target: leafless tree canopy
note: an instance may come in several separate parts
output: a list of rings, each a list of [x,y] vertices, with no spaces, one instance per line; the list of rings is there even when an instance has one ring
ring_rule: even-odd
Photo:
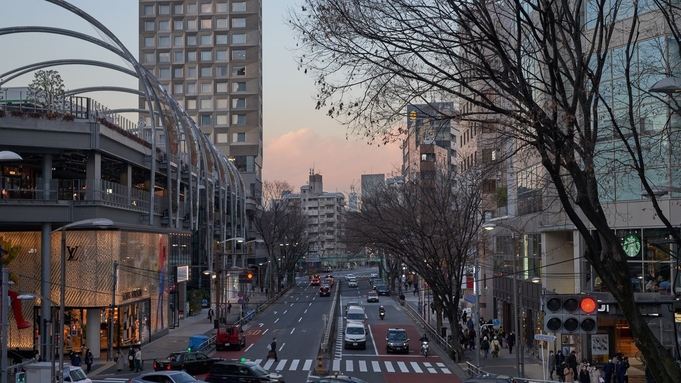
[[[512,0],[487,1],[423,0],[305,0],[303,8],[290,13],[290,25],[299,37],[301,69],[314,76],[318,90],[318,108],[347,123],[353,132],[370,137],[388,137],[396,120],[404,119],[405,104],[447,99],[472,108],[460,108],[462,122],[488,122],[492,119],[500,132],[514,139],[517,145],[539,158],[566,213],[586,241],[586,257],[625,313],[636,343],[648,362],[657,382],[680,382],[681,370],[671,356],[655,338],[634,303],[634,293],[622,246],[606,217],[599,190],[640,184],[652,197],[652,206],[679,246],[681,239],[657,203],[653,189],[666,180],[654,172],[669,156],[675,164],[680,156],[667,148],[678,145],[678,117],[670,125],[661,111],[665,97],[647,92],[656,80],[679,73],[678,7],[670,3],[625,0],[597,1],[542,0],[535,2]]]

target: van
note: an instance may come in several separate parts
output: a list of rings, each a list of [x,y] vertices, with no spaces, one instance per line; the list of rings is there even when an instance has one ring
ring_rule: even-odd
[[[363,308],[353,306],[348,309],[345,317],[347,324],[353,323],[359,323],[363,326],[367,325],[366,324],[367,317]]]
[[[344,349],[357,348],[366,349],[366,330],[362,324],[354,322],[349,322],[345,328],[344,337]]]
[[[52,370],[54,366],[51,362],[36,362],[24,365],[25,377],[25,381],[28,383],[34,383],[49,382]],[[72,366],[64,364],[62,369],[63,379],[64,382],[77,383],[93,383],[86,375],[86,374],[81,367]]]
[[[230,325],[226,326],[222,325],[218,327],[218,329],[215,340],[216,350],[217,351],[223,350],[227,348],[232,348],[236,350],[240,350],[246,345],[246,341],[244,333],[242,328],[238,326]]]

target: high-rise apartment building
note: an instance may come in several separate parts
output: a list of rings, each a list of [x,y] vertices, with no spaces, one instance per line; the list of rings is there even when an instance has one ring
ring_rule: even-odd
[[[139,60],[166,88],[170,95],[180,103],[191,118],[198,123],[204,133],[236,166],[244,180],[247,197],[253,198],[259,205],[261,194],[263,150],[262,111],[262,45],[261,0],[139,0]],[[141,106],[146,102],[141,98]]]

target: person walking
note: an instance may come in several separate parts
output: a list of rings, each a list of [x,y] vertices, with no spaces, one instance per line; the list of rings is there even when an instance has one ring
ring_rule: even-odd
[[[480,348],[482,352],[483,358],[487,358],[488,353],[490,348],[490,344],[487,337],[483,337],[482,342],[481,340]]]
[[[581,366],[579,373],[579,378],[578,378],[580,383],[591,383],[589,372],[587,369],[590,365],[587,363],[582,363]]]
[[[114,361],[116,364],[117,371],[121,372],[125,365],[124,355],[119,348],[116,353],[114,357]]]
[[[227,308],[227,312],[228,314],[232,312],[231,311],[232,306],[231,302],[228,301]]]
[[[278,360],[277,352],[276,349],[277,345],[276,341],[276,337],[273,337],[273,341],[268,345],[268,354],[267,359],[271,358],[271,357],[275,359],[275,362],[279,361]]]
[[[129,350],[128,357],[128,366],[130,371],[134,371],[134,363],[135,351],[133,347],[131,346]]]
[[[91,368],[94,361],[94,357],[92,353],[89,348],[86,350],[84,361],[87,367],[86,372],[89,373],[91,372]]]
[[[574,370],[566,363],[565,362],[564,373],[564,381],[570,383],[575,382],[575,377]]]
[[[617,361],[615,357],[613,357],[604,364],[602,368],[604,383],[613,383],[613,376],[615,372],[615,364]]]
[[[494,336],[494,337],[491,343],[491,349],[493,358],[498,358],[501,347],[501,345],[499,341],[498,336]]]
[[[506,342],[507,342],[509,353],[512,354],[513,347],[515,344],[516,338],[514,330],[510,330],[512,331],[508,334]]]
[[[552,349],[549,351],[548,362],[548,369],[550,380],[553,380],[553,374],[555,370],[556,366],[556,357]]]
[[[213,320],[214,312],[212,308],[213,307],[209,308],[208,312],[208,316],[209,322],[212,322]]]
[[[142,371],[142,357],[141,348],[138,347],[135,352],[134,361],[135,372],[139,372]]]
[[[556,370],[557,377],[559,382],[565,382],[565,373],[567,365],[563,360],[562,362],[561,362],[557,365]],[[574,382],[569,382],[572,383]]]
[[[79,353],[74,353],[72,360],[72,365],[77,367],[80,366],[82,361]]]

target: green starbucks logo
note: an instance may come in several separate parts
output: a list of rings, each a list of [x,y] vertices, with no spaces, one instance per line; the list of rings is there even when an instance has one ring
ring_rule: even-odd
[[[630,235],[625,236],[623,242],[623,248],[628,257],[636,257],[639,253],[641,249],[641,240],[637,235],[633,234],[628,234]]]

